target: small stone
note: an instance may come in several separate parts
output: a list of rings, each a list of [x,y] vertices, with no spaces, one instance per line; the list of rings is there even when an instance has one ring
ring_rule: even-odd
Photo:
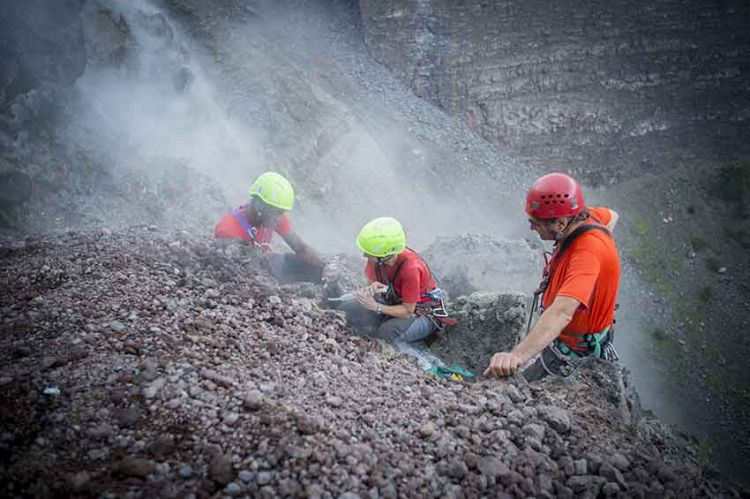
[[[105,439],[113,434],[113,430],[110,424],[102,424],[88,430],[87,434],[92,438],[97,439]]]
[[[223,419],[224,423],[231,427],[235,425],[238,421],[240,417],[241,416],[237,413],[233,412],[230,412],[225,414]]]
[[[232,481],[233,475],[231,456],[223,454],[217,454],[211,461],[209,465],[209,476],[216,482],[222,485],[225,485]]]
[[[172,435],[165,434],[157,436],[151,446],[151,452],[154,456],[162,458],[168,456],[174,451],[175,447],[175,443],[174,438]]]
[[[727,272],[727,267],[723,266],[716,271],[720,274],[723,274]]]
[[[258,391],[252,391],[246,394],[245,394],[242,400],[244,408],[250,411],[257,411],[263,406],[264,402],[264,398],[262,394]]]
[[[312,417],[304,414],[297,415],[297,426],[299,430],[302,434],[313,434],[319,432],[319,425],[317,421]]]
[[[477,467],[480,473],[489,477],[500,477],[507,476],[510,472],[509,468],[498,458],[491,456],[483,456],[477,459]]]
[[[141,415],[141,411],[135,406],[131,406],[124,409],[119,409],[114,412],[113,415],[115,419],[121,427],[125,428],[129,428],[134,426],[139,420]]]
[[[618,469],[623,472],[628,471],[630,467],[630,462],[625,456],[620,453],[616,453],[611,456],[610,461],[612,465]]]
[[[308,447],[296,446],[290,445],[285,448],[286,454],[291,457],[301,459],[306,459],[312,455],[312,450]]]
[[[627,488],[627,484],[621,472],[610,463],[603,463],[599,470],[599,475],[605,478],[610,482],[616,483],[623,488]]]
[[[567,433],[570,429],[571,425],[569,416],[566,410],[553,406],[541,406],[537,408],[539,417],[549,424],[553,430],[559,433]]]
[[[159,377],[147,385],[143,390],[143,394],[145,398],[150,399],[155,397],[158,393],[165,385],[167,380],[163,377]]]
[[[541,442],[544,438],[545,434],[545,428],[541,425],[534,423],[530,423],[523,426],[523,432],[527,435],[535,438]]]
[[[141,458],[124,458],[116,467],[117,471],[122,474],[128,476],[140,478],[145,478],[154,471],[155,465],[152,461]]]
[[[72,476],[69,480],[69,484],[75,493],[80,493],[86,490],[87,487],[90,482],[90,475],[85,471],[80,471]]]
[[[458,480],[462,480],[468,472],[468,468],[466,464],[462,461],[458,460],[454,460],[449,463],[446,469],[446,474],[450,477]]]
[[[178,475],[182,478],[184,479],[188,479],[192,477],[194,472],[191,466],[187,464],[184,464],[179,467],[178,471]]]
[[[328,396],[326,399],[326,403],[333,407],[337,408],[342,406],[343,404],[343,400],[341,397],[335,396]]]
[[[429,437],[433,435],[437,432],[437,427],[435,423],[431,422],[427,422],[419,428],[419,432],[422,437],[425,438]]]
[[[347,492],[340,494],[337,499],[361,499],[360,495],[353,492]]]
[[[227,494],[233,497],[240,495],[242,492],[240,485],[234,482],[228,483],[224,490]]]
[[[658,470],[657,476],[662,483],[665,483],[675,481],[677,478],[676,474],[669,467],[665,465],[661,465]]]
[[[621,490],[617,483],[609,482],[602,487],[602,493],[607,497],[609,497],[617,495],[620,491]]]
[[[263,471],[256,474],[256,480],[257,484],[262,486],[271,483],[273,477],[272,473],[267,471]]]
[[[578,459],[573,462],[574,466],[574,474],[577,475],[586,475],[588,472],[588,464],[586,459]]]
[[[542,449],[542,442],[535,437],[531,436],[526,436],[524,439],[524,443],[530,448],[536,451],[541,451]]]
[[[242,482],[247,483],[252,482],[255,478],[255,473],[247,470],[243,470],[239,472],[239,478]]]
[[[109,324],[110,329],[115,332],[121,332],[127,329],[127,326],[123,323],[118,321],[114,321]]]
[[[520,403],[526,400],[526,396],[513,384],[509,384],[505,386],[503,391],[510,399],[514,403]]]
[[[300,484],[297,480],[293,479],[283,479],[279,481],[278,488],[279,493],[283,497],[295,497],[299,496],[302,489]]]

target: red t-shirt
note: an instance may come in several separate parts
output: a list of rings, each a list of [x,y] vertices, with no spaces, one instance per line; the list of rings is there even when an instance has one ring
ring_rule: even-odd
[[[251,237],[244,229],[233,212],[224,215],[218,223],[215,229],[215,237],[219,239],[241,239],[247,241],[251,241]],[[291,232],[292,226],[291,221],[285,212],[278,218],[275,228],[260,226],[256,227],[256,233],[255,238],[258,243],[266,245],[270,243],[274,231],[283,236]],[[246,206],[241,206],[237,208],[241,213]]]
[[[412,250],[407,248],[399,254],[394,265],[380,267],[385,270],[387,278],[393,285],[394,290],[404,303],[420,303],[430,301],[430,297],[423,297],[427,292],[435,289],[436,285],[426,264],[420,256]],[[377,278],[375,264],[368,259],[365,269],[365,274],[370,280],[388,284]]]
[[[612,237],[598,230],[592,230],[582,234],[573,241],[556,264],[543,298],[543,307],[548,308],[557,296],[565,296],[573,298],[581,303],[571,321],[561,333],[559,339],[572,347],[581,340],[569,333],[597,333],[610,326],[613,321],[620,276],[620,268],[618,252]],[[611,214],[607,208],[590,208],[589,212],[598,219],[600,224],[605,225],[611,220]],[[593,219],[589,218],[586,223],[597,223]]]

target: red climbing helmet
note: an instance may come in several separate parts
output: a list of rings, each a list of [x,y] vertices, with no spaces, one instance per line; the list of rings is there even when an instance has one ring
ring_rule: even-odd
[[[560,173],[550,173],[537,179],[527,193],[526,206],[526,213],[530,216],[537,219],[550,219],[574,217],[583,212],[585,208],[583,193],[578,183],[570,176]]]

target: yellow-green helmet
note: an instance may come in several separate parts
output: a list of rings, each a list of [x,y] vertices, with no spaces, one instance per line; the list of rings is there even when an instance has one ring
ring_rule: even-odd
[[[259,197],[262,201],[271,206],[287,211],[292,210],[294,203],[295,196],[293,187],[285,177],[275,172],[266,172],[257,177],[248,190],[250,195]]]
[[[406,238],[404,230],[401,224],[395,218],[389,217],[380,217],[372,220],[363,226],[356,240],[357,245],[361,251],[367,255],[379,258],[383,258],[401,253],[406,248]]]

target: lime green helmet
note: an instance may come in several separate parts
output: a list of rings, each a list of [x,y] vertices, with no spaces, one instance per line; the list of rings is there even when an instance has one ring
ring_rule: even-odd
[[[368,222],[361,230],[356,240],[357,245],[361,251],[367,255],[378,258],[382,258],[387,257],[401,253],[406,248],[406,239],[405,232],[401,224],[395,218],[389,217],[379,217]]]
[[[249,195],[259,197],[262,201],[271,206],[287,211],[292,210],[294,203],[295,196],[293,187],[285,177],[275,172],[266,172],[257,177],[249,188]]]

